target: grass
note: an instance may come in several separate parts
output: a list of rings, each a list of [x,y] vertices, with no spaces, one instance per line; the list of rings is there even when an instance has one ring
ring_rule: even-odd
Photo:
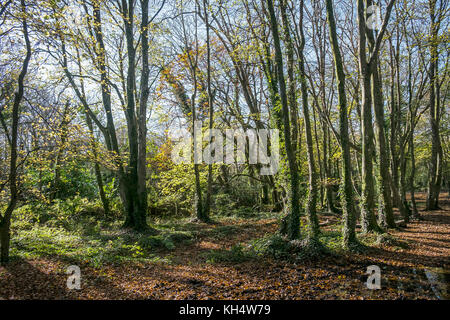
[[[253,221],[279,218],[279,214],[267,212],[255,214],[250,218],[246,218],[243,225],[241,216],[212,216],[213,223],[208,224],[192,222],[189,217],[155,218],[148,222],[160,232],[156,235],[139,233],[122,229],[120,219],[113,221],[97,214],[98,210],[81,200],[70,203],[58,202],[51,207],[38,205],[37,207],[23,206],[16,210],[13,218],[11,252],[12,257],[28,259],[42,257],[55,257],[74,263],[82,263],[97,267],[106,264],[119,264],[125,262],[158,262],[171,263],[170,255],[166,253],[180,246],[189,244],[201,238],[220,241],[234,238],[252,226]],[[321,232],[317,243],[307,244],[304,238],[292,242],[278,234],[268,234],[261,238],[254,239],[235,244],[228,249],[213,249],[201,255],[209,263],[237,263],[265,256],[269,256],[277,259],[294,260],[317,258],[323,255],[343,253],[340,222],[336,222]],[[363,247],[368,246],[379,245],[375,233],[357,235]],[[403,248],[407,244],[396,242],[387,235],[383,241]],[[306,226],[302,223],[301,235],[306,235]]]
[[[11,259],[18,258],[29,259],[43,257],[53,257],[73,263],[87,264],[96,267],[106,264],[113,264],[127,262],[161,262],[170,263],[169,259],[162,257],[161,252],[172,250],[178,245],[190,242],[195,235],[187,230],[178,230],[171,228],[158,227],[159,235],[143,234],[121,229],[121,222],[107,221],[104,217],[82,214],[52,214],[51,208],[44,210],[33,210],[28,206],[24,206],[15,211],[15,215],[12,220]]]
[[[59,200],[51,204],[38,203],[24,205],[15,210],[12,222],[11,259],[32,259],[42,257],[52,257],[72,263],[79,264],[87,264],[94,267],[99,267],[105,264],[119,264],[125,262],[158,262],[171,263],[168,253],[177,247],[191,243],[200,237],[221,241],[235,237],[243,231],[240,223],[244,214],[247,228],[254,221],[262,219],[275,218],[279,214],[268,212],[254,213],[250,214],[241,210],[237,210],[221,216],[217,215],[212,216],[213,223],[209,224],[196,223],[192,222],[190,217],[169,217],[149,219],[149,223],[160,232],[156,235],[144,234],[122,229],[120,218],[112,219],[101,214],[101,204],[90,203],[81,197],[68,200]],[[228,250],[214,250],[207,254],[206,260],[211,263],[224,261],[231,262],[238,262],[252,258],[256,255],[238,245]]]

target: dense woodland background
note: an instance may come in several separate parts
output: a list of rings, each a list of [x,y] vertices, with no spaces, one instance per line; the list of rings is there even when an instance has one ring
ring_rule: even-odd
[[[157,253],[196,240],[202,227],[225,244],[234,232],[252,234],[253,228],[260,230],[250,246],[257,256],[303,257],[364,252],[367,246],[395,243],[397,230],[418,226],[430,212],[440,211],[447,222],[441,236],[448,235],[448,200],[450,196],[449,27],[449,2],[445,0],[318,1],[290,0],[162,0],[12,0],[0,2],[0,229],[2,265],[46,257],[56,257],[93,266],[129,261],[154,263],[168,260]],[[175,164],[170,157],[178,129],[192,132],[194,119],[203,121],[203,131],[211,128],[280,129],[280,170],[274,175],[262,176],[259,164]],[[234,243],[226,251],[209,248],[206,261],[241,261],[250,257],[249,247]],[[249,227],[234,229],[230,221]],[[261,224],[269,218],[270,228]]]

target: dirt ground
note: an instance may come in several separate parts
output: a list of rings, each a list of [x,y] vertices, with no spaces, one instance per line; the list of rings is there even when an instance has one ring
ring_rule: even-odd
[[[104,266],[97,269],[82,265],[82,290],[67,290],[66,285],[65,263],[57,259],[44,259],[15,261],[5,268],[0,268],[0,299],[7,299],[437,299],[437,293],[443,298],[448,298],[442,290],[448,290],[448,279],[436,286],[426,278],[426,272],[437,269],[450,271],[450,201],[445,192],[441,199],[441,210],[427,212],[420,210],[423,220],[410,222],[406,228],[388,231],[399,243],[408,244],[404,247],[388,245],[373,247],[359,254],[351,253],[336,257],[327,257],[321,260],[290,263],[267,258],[236,263],[207,263],[202,253],[212,249],[229,248],[234,244],[257,238],[277,230],[277,223],[273,218],[250,223],[243,220],[236,224],[240,230],[231,237],[218,240],[206,236],[193,243],[179,247],[170,252],[172,263],[124,264],[117,266]],[[366,270],[368,265],[378,265],[381,269],[381,290],[369,290],[366,286]],[[423,195],[419,195],[419,201],[423,201]]]

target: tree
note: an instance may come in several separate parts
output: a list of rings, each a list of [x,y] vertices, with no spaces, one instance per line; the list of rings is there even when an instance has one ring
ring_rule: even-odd
[[[429,0],[430,28],[430,37],[428,42],[428,46],[430,54],[429,75],[430,84],[429,105],[429,112],[431,132],[431,159],[429,169],[428,180],[427,199],[426,206],[427,210],[433,210],[438,209],[439,197],[442,179],[443,154],[439,131],[440,115],[440,88],[438,72],[439,63],[438,62],[439,57],[438,46],[438,35],[444,9],[444,1],[440,1],[440,7],[436,13],[437,0]]]
[[[353,190],[351,174],[350,152],[348,129],[347,101],[345,90],[345,75],[343,69],[343,64],[336,31],[336,24],[334,16],[332,0],[326,0],[326,6],[330,40],[334,59],[338,90],[339,110],[339,128],[341,151],[342,171],[341,184],[341,191],[343,195],[341,200],[343,213],[343,246],[350,249],[357,244],[355,228],[356,223],[353,202]]]
[[[204,17],[205,21],[206,29],[206,35],[207,57],[207,90],[209,113],[209,143],[212,144],[213,143],[212,136],[212,131],[214,123],[214,114],[213,97],[211,89],[211,47],[210,36],[209,13],[210,9],[208,0],[203,0]],[[212,163],[208,163],[208,182],[206,199],[205,204],[204,212],[201,217],[203,221],[209,221],[210,212],[211,208],[212,186],[213,178]]]
[[[277,20],[276,21],[275,11],[272,0],[267,0],[267,6],[269,13],[270,23],[275,49],[275,57],[278,76],[279,93],[281,102],[284,131],[285,149],[288,160],[289,170],[290,192],[290,211],[288,219],[288,227],[287,234],[289,239],[293,240],[299,238],[300,234],[299,207],[298,172],[295,155],[292,145],[291,134],[291,125],[289,117],[289,109],[284,72],[283,58],[282,54],[280,41]]]
[[[363,231],[379,231],[374,212],[374,200],[375,194],[373,176],[373,165],[372,160],[375,154],[374,145],[374,135],[372,125],[371,95],[370,88],[370,66],[367,61],[366,52],[366,29],[365,8],[362,0],[357,0],[359,40],[359,66],[362,97],[361,119],[362,137],[362,164],[361,168],[362,178],[361,203],[361,222]]]
[[[21,7],[20,18],[22,22],[22,29],[26,47],[26,54],[22,64],[22,68],[17,81],[18,85],[17,90],[14,95],[14,99],[12,107],[10,154],[9,184],[10,188],[10,199],[7,207],[4,213],[0,217],[0,264],[5,265],[9,261],[10,227],[12,214],[16,206],[18,198],[17,180],[18,140],[18,129],[20,113],[19,109],[24,93],[24,83],[32,53],[28,30],[27,15],[25,0],[21,0]]]
[[[316,211],[317,193],[317,177],[313,148],[313,143],[310,117],[308,103],[308,90],[306,78],[304,50],[305,42],[305,36],[303,30],[303,23],[304,1],[300,0],[300,17],[299,21],[300,39],[300,45],[298,50],[299,60],[299,68],[301,89],[302,101],[302,108],[305,126],[306,142],[307,148],[309,180],[308,184],[309,188],[305,208],[306,214],[308,218],[309,236],[313,241],[317,241],[318,233],[320,232],[318,219]]]

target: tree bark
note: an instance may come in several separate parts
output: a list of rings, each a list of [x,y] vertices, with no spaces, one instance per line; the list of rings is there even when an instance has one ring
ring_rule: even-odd
[[[429,0],[430,18],[431,19],[430,32],[431,39],[429,41],[430,60],[429,73],[430,85],[429,112],[431,132],[431,157],[428,176],[428,184],[426,206],[426,210],[434,210],[439,209],[439,196],[442,179],[442,159],[443,155],[439,132],[440,112],[440,97],[438,75],[438,35],[440,24],[440,17],[436,15],[436,4],[437,0]]]
[[[290,116],[289,110],[284,72],[283,60],[277,22],[274,8],[272,0],[266,0],[269,13],[270,23],[273,38],[275,47],[275,58],[277,67],[280,96],[284,129],[285,146],[286,154],[288,159],[290,187],[290,212],[288,218],[288,226],[287,235],[290,240],[298,239],[300,235],[300,223],[298,177],[298,170],[296,162],[295,153],[292,147],[291,132],[289,114]]]
[[[370,67],[367,61],[366,52],[366,27],[365,10],[363,0],[358,0],[357,4],[358,18],[359,42],[359,57],[360,81],[362,89],[361,127],[362,133],[362,159],[361,174],[362,178],[361,203],[361,219],[362,229],[364,232],[375,231],[380,231],[376,221],[374,211],[375,203],[374,199],[375,195],[373,175],[373,164],[372,160],[374,155],[374,136],[372,124],[371,95],[370,88],[371,84],[370,73]]]
[[[203,0],[204,14],[205,18],[206,30],[207,58],[207,92],[208,96],[209,118],[209,127],[210,131],[209,144],[213,143],[211,136],[214,122],[214,114],[213,99],[211,89],[211,51],[210,36],[209,13],[209,0]],[[206,198],[204,211],[202,219],[206,221],[209,221],[210,212],[211,208],[212,186],[213,173],[212,170],[212,164],[208,164],[208,181]]]
[[[138,124],[138,184],[139,210],[146,218],[148,205],[146,181],[147,173],[147,165],[146,161],[147,149],[147,107],[149,95],[149,33],[149,19],[148,15],[149,5],[149,0],[141,0],[141,6],[142,16],[140,29],[141,33],[141,39],[142,67],[140,85],[139,113]]]
[[[301,41],[299,48],[299,72],[301,88],[302,102],[302,109],[304,118],[306,139],[309,175],[309,186],[305,209],[308,221],[308,240],[318,241],[319,227],[319,223],[316,211],[317,193],[317,180],[314,155],[313,150],[313,145],[311,123],[308,104],[308,96],[305,69],[304,54],[305,38],[303,30],[303,19],[304,1],[300,0],[300,13],[299,26]]]
[[[136,118],[135,88],[136,80],[135,62],[136,58],[136,52],[133,41],[134,4],[134,0],[122,0],[122,12],[124,20],[124,25],[127,49],[128,66],[126,84],[126,112],[129,148],[129,157],[126,175],[126,193],[127,197],[126,210],[127,216],[124,225],[126,227],[130,227],[136,230],[141,231],[149,228],[146,219],[147,213],[141,201],[141,192],[145,193],[145,184],[143,192],[139,187],[141,178],[138,173],[139,142],[138,135],[138,122]]]
[[[377,127],[378,163],[379,169],[377,174],[379,199],[378,206],[378,222],[383,227],[395,227],[395,223],[393,213],[391,193],[391,178],[389,170],[389,164],[388,149],[386,145],[385,128],[384,105],[382,89],[382,84],[378,68],[378,51],[375,51],[380,35],[375,39],[372,31],[367,32],[367,38],[369,42],[369,48],[375,55],[370,56],[369,65],[371,74],[372,86],[372,92],[371,92],[375,116],[375,120]],[[372,1],[369,0],[365,3],[369,6],[372,5]]]
[[[341,152],[342,172],[342,193],[341,198],[343,214],[343,247],[349,249],[355,246],[357,243],[355,228],[356,225],[353,201],[353,192],[351,172],[350,153],[348,127],[347,102],[345,91],[345,76],[343,68],[343,64],[336,31],[336,24],[333,9],[332,0],[326,0],[326,6],[330,40],[333,54],[338,90],[339,112],[339,120]]]
[[[29,38],[25,0],[21,0],[21,10],[23,15],[22,20],[22,26],[26,48],[26,55],[23,61],[22,68],[18,80],[18,88],[15,94],[12,109],[11,141],[10,170],[9,178],[10,192],[10,200],[3,216],[0,215],[0,265],[6,265],[9,261],[10,232],[11,218],[12,214],[16,206],[18,198],[17,181],[17,162],[18,154],[17,149],[18,133],[19,119],[20,115],[19,111],[19,107],[24,94],[24,79],[27,73],[29,62],[31,58],[31,46]]]

